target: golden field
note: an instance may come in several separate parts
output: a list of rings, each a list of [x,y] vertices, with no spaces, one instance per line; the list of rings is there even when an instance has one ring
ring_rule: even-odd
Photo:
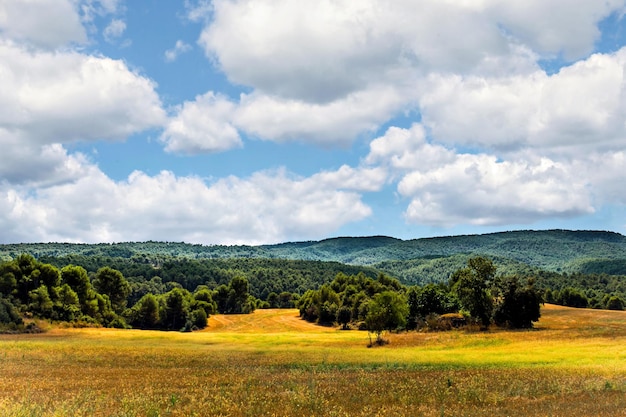
[[[582,310],[546,305],[534,330],[474,332],[463,331],[389,334],[390,344],[368,349],[368,332],[345,331],[313,325],[299,319],[297,310],[260,310],[250,315],[212,316],[205,331],[190,333],[103,329],[76,329],[52,328],[40,335],[0,335],[0,416],[498,416],[626,416],[626,312]]]

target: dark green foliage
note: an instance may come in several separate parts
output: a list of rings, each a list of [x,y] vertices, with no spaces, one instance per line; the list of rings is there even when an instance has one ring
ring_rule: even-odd
[[[165,301],[165,305],[163,310],[163,314],[161,314],[161,326],[166,329],[173,330],[177,330],[182,328],[187,320],[187,318],[189,311],[188,292],[179,288],[175,288],[164,295]]]
[[[500,299],[496,306],[494,314],[494,322],[500,326],[514,328],[531,328],[534,322],[538,321],[540,317],[540,306],[543,301],[541,292],[534,287],[534,281],[529,279],[525,285],[520,284],[520,280],[516,275],[502,280],[499,285],[500,295]]]
[[[159,327],[160,319],[160,309],[158,301],[155,295],[149,293],[145,295],[129,310],[125,314],[131,326],[143,329],[155,329]]]
[[[496,269],[492,262],[485,258],[478,257],[472,258],[468,261],[468,267],[458,270],[451,277],[450,284],[462,308],[468,312],[473,318],[480,322],[483,327],[488,327],[491,321],[494,304],[489,289],[495,276]]]
[[[55,318],[62,321],[73,321],[79,318],[81,311],[79,298],[76,292],[66,283],[60,287],[58,294],[58,302],[55,306],[55,311],[56,313]]]
[[[418,321],[425,319],[428,315],[433,314],[439,315],[452,312],[457,311],[459,307],[457,299],[452,295],[447,287],[442,285],[429,284],[423,287],[411,287],[407,293],[407,297],[409,310],[407,328],[412,329],[416,329]]]
[[[348,325],[352,320],[352,311],[350,307],[343,305],[338,309],[337,314],[336,320],[338,324],[342,325],[342,329],[346,330],[348,329]]]
[[[190,316],[190,320],[194,327],[201,329],[205,328],[207,324],[207,320],[208,318],[206,312],[202,309],[193,310]]]
[[[552,291],[552,300],[557,304],[571,307],[582,308],[586,308],[589,303],[587,296],[581,290],[571,287],[567,287],[559,291]]]
[[[373,298],[384,292],[396,294],[402,301],[404,309],[408,311],[403,294],[405,289],[398,281],[382,274],[373,279],[362,274],[349,276],[340,272],[331,283],[323,285],[319,290],[308,290],[297,302],[301,317],[309,321],[326,325],[330,325],[336,322],[342,325],[345,330],[350,322],[359,320],[364,321],[370,311],[371,302]],[[401,320],[403,327],[406,321],[406,314]],[[387,310],[387,315],[392,314],[391,310]],[[384,311],[379,314],[385,315]]]
[[[610,296],[606,302],[606,308],[610,310],[624,310],[626,304],[625,303],[623,299],[617,296]]]
[[[253,312],[256,307],[256,300],[249,292],[249,284],[246,278],[242,276],[235,276],[228,285],[221,285],[218,287],[213,295],[213,299],[216,303],[218,312],[224,314],[247,314]]]
[[[107,267],[103,267],[98,270],[95,276],[93,283],[94,288],[101,294],[108,296],[111,303],[112,307],[117,313],[121,313],[124,309],[126,305],[128,295],[130,294],[131,288],[128,282],[120,271]]]
[[[13,304],[4,298],[0,298],[0,325],[10,325],[17,326],[22,324],[23,322],[21,317]]]

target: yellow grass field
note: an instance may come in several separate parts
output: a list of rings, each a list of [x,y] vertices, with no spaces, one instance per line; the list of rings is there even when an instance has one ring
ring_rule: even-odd
[[[626,312],[581,310],[545,305],[535,330],[475,332],[407,333],[387,335],[391,343],[382,347],[368,348],[368,332],[345,331],[313,325],[300,320],[296,310],[260,310],[251,315],[213,316],[205,331],[189,333],[102,329],[52,329],[41,335],[0,335],[0,416],[571,416],[626,416]]]

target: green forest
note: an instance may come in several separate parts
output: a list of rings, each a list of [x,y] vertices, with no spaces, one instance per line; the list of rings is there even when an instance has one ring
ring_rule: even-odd
[[[0,322],[6,330],[27,330],[23,320],[31,317],[83,325],[172,330],[190,330],[204,327],[211,314],[249,313],[259,308],[299,308],[304,319],[322,324],[372,330],[379,335],[385,330],[447,327],[463,322],[485,327],[491,324],[509,327],[529,327],[539,318],[533,306],[545,302],[577,307],[624,310],[626,295],[626,237],[613,232],[547,230],[422,239],[405,241],[387,237],[343,238],[260,246],[209,246],[162,242],[102,244],[79,244],[57,243],[0,245]]]

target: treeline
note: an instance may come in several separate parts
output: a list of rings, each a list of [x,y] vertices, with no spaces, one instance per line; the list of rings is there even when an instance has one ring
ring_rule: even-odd
[[[376,269],[331,262],[249,258],[217,259],[176,258],[168,255],[134,255],[130,258],[80,255],[57,257],[42,256],[38,259],[22,253],[14,259],[0,263],[0,322],[19,326],[23,314],[55,320],[107,326],[167,329],[202,327],[211,314],[250,312],[257,308],[300,308],[303,317],[311,321],[344,324],[349,311],[349,322],[365,326],[369,303],[379,294],[389,290],[406,298],[410,313],[405,318],[407,328],[420,327],[431,313],[442,315],[463,310],[471,312],[469,301],[462,303],[462,293],[455,290],[459,272],[467,269],[472,257],[461,255],[412,260],[414,267],[432,266],[420,271],[447,278],[417,285],[393,278]],[[506,287],[526,288],[529,284],[520,280],[513,282],[511,276],[533,276],[532,288],[547,302],[569,306],[622,310],[626,304],[626,277],[617,275],[548,272],[529,267],[522,269],[505,259],[496,258],[490,262],[498,264],[498,273],[488,279],[491,298],[495,303],[489,321],[502,322],[501,316],[494,315]],[[387,266],[396,265],[390,261]]]
[[[105,265],[118,270],[127,278],[131,285],[130,304],[132,304],[148,292],[163,293],[167,282],[176,282],[189,291],[193,291],[202,284],[214,289],[223,284],[227,284],[236,276],[243,276],[248,280],[251,294],[260,300],[267,300],[271,293],[280,294],[284,292],[302,294],[309,289],[315,289],[325,283],[329,282],[340,272],[351,274],[363,273],[367,276],[374,277],[378,274],[378,270],[368,267],[349,265],[332,262],[250,258],[216,259],[194,259],[157,255],[141,254],[129,258],[79,255],[70,255],[59,257],[42,256],[38,260],[61,268],[69,264],[81,266],[90,273],[94,273]]]
[[[535,287],[533,279],[524,280],[516,276],[496,277],[496,268],[492,261],[482,257],[470,258],[466,266],[455,271],[446,284],[429,284],[423,287],[406,287],[397,280],[380,273],[375,280],[360,274],[354,275],[338,274],[334,280],[318,289],[307,291],[297,303],[301,317],[309,321],[328,325],[336,323],[347,329],[351,325],[374,332],[378,343],[383,343],[381,335],[386,330],[427,328],[440,329],[463,324],[475,324],[485,329],[492,324],[509,328],[529,328],[540,318],[540,306],[543,301],[543,292]]]

